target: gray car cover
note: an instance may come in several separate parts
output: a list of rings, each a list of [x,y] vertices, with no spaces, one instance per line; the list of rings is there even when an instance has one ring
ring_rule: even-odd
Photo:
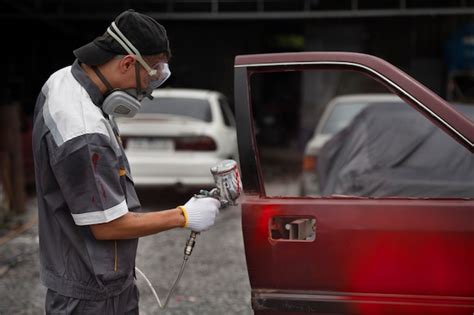
[[[326,196],[337,194],[370,197],[427,197],[432,198],[457,197],[474,198],[474,155],[411,107],[404,103],[392,104],[374,104],[361,111],[354,119],[349,126],[342,130],[323,146],[320,152],[318,167],[321,195]],[[457,104],[452,105],[474,121],[474,106]]]

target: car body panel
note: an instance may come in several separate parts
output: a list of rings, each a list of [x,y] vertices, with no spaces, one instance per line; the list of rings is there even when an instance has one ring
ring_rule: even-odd
[[[463,303],[457,305],[462,314],[463,308],[474,307],[473,289],[474,279],[465,279],[466,275],[471,275],[474,262],[474,252],[466,250],[466,245],[474,242],[473,209],[474,201],[459,202],[455,201],[377,200],[363,200],[346,198],[336,199],[266,199],[250,196],[243,203],[243,231],[250,282],[255,295],[253,301],[256,310],[263,309],[261,293],[287,294],[286,302],[296,307],[304,292],[308,301],[315,303],[314,313],[320,306],[317,302],[332,302],[334,309],[339,310],[350,301],[350,308],[356,310],[371,300],[389,300],[394,295],[403,295],[397,303],[406,305],[407,312],[414,302],[436,305],[446,304],[448,300],[455,298]],[[269,236],[269,221],[271,217],[280,216],[302,217],[309,214],[316,219],[316,236],[314,242],[273,240]],[[379,310],[390,311],[393,305],[388,302],[379,306]],[[269,295],[265,298],[267,302],[278,297]],[[354,299],[359,295],[364,295],[363,299]]]
[[[188,154],[175,154],[175,156],[157,156],[156,154],[147,156],[140,154],[128,156],[130,163],[134,165],[133,172],[133,180],[140,186],[153,186],[158,185],[171,186],[179,183],[180,185],[196,187],[199,186],[211,187],[214,183],[212,176],[209,176],[209,169],[223,159],[211,155],[207,156]],[[160,161],[158,165],[156,161],[158,158]]]
[[[474,199],[367,198],[363,197],[337,196],[314,198],[269,197],[266,195],[252,115],[249,80],[252,74],[260,72],[294,71],[324,67],[336,67],[362,72],[381,82],[445,131],[468,150],[473,153],[474,126],[471,120],[451,107],[445,101],[399,69],[376,57],[357,53],[325,52],[307,52],[237,56],[235,60],[235,77],[234,86],[238,141],[244,194],[241,199],[242,213],[242,226],[248,271],[252,292],[252,306],[256,314],[471,314],[474,310],[474,250]],[[271,223],[274,218],[315,219],[315,240],[273,240]]]

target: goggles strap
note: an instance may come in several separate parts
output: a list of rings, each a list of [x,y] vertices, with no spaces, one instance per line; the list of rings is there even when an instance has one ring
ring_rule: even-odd
[[[110,27],[107,28],[107,33],[113,37],[126,51],[128,54],[135,55],[137,59],[144,68],[146,69],[150,76],[155,76],[157,71],[151,68],[145,61],[142,57],[139,51],[135,47],[125,36],[118,28],[115,23],[116,22],[112,22]]]

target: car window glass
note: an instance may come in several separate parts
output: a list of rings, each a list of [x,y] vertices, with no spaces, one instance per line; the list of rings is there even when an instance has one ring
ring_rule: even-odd
[[[398,96],[389,91],[385,86],[362,73],[351,71],[321,69],[298,71],[254,73],[251,77],[251,106],[253,113],[255,135],[264,187],[266,196],[301,197],[327,197],[337,195],[383,198],[387,197],[432,198],[474,198],[474,155]],[[470,119],[474,121],[474,104],[451,104]]]
[[[322,134],[333,134],[339,131],[348,125],[357,114],[363,109],[367,106],[367,103],[351,103],[347,104],[343,103],[336,103],[329,115],[327,119],[322,126]]]
[[[223,98],[219,98],[218,100],[222,115],[224,120],[224,124],[227,126],[235,126],[235,121],[233,117],[233,115],[227,103]]]
[[[453,103],[453,106],[457,108],[458,110],[464,114],[469,118],[474,121],[474,106],[471,105],[473,104],[465,103]]]
[[[204,99],[177,97],[154,97],[153,100],[147,99],[147,98],[142,101],[142,106],[139,113],[144,114],[163,114],[183,116],[208,122],[212,121],[212,116],[209,102]]]

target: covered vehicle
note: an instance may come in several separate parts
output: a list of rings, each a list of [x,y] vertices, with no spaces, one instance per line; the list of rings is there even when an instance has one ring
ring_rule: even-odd
[[[429,197],[471,197],[474,190],[474,156],[458,143],[452,141],[449,136],[405,104],[400,103],[374,104],[361,111],[347,127],[335,135],[320,151],[318,169],[321,192],[322,196],[337,195],[369,196],[378,197],[384,196]],[[474,105],[455,105],[456,109],[474,119]]]
[[[365,108],[372,104],[376,104],[399,103],[401,99],[397,96],[389,93],[371,93],[367,94],[361,94],[343,95],[335,97],[328,103],[321,118],[317,124],[313,135],[306,145],[304,150],[303,167],[303,173],[301,177],[301,196],[319,195],[319,182],[317,169],[319,158],[319,153],[324,144],[328,141],[341,130],[348,126],[356,115]]]

